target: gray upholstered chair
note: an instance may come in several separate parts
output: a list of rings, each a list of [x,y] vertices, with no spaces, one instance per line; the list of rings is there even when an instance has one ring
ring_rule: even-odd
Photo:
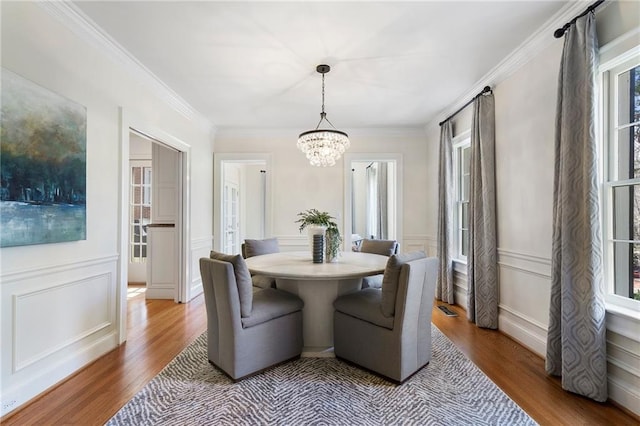
[[[377,254],[386,256],[390,256],[398,253],[398,248],[399,246],[396,240],[386,240],[364,239],[360,242],[359,251],[361,252]],[[382,285],[383,275],[379,274],[379,275],[364,277],[362,281],[362,288],[381,288]]]
[[[270,238],[268,239],[245,239],[241,246],[242,257],[246,259],[250,257],[280,252],[277,238]],[[276,288],[276,282],[275,278],[262,275],[252,275],[252,282],[254,287],[261,288]]]
[[[382,289],[369,288],[338,297],[334,302],[334,350],[336,357],[348,361],[372,371],[393,381],[401,383],[429,362],[431,358],[431,319],[438,265],[437,258],[426,258],[423,252],[415,252],[391,256],[386,266]]]
[[[287,292],[270,288],[253,292],[250,275],[243,258],[239,255],[227,255],[211,251],[211,258],[200,258],[200,266],[207,313],[208,360],[234,380],[238,380],[272,366],[300,356],[302,349],[302,310],[304,303],[299,297]]]

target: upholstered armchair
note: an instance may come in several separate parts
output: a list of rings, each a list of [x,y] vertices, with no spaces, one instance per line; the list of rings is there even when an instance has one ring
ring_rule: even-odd
[[[396,240],[387,240],[363,239],[359,246],[359,251],[362,252],[383,255],[388,257],[398,253],[398,244]],[[362,281],[362,288],[381,288],[382,285],[383,275],[377,275],[364,277]]]
[[[438,263],[436,258],[426,258],[424,252],[413,252],[408,254],[391,256],[386,267],[383,280],[382,289],[367,288],[356,292],[338,297],[334,302],[334,350],[336,357],[353,363],[372,371],[393,381],[401,383],[429,362],[431,358],[431,316],[435,291]]]
[[[241,246],[242,257],[246,259],[255,256],[280,252],[277,238],[270,238],[268,239],[245,239]],[[276,288],[276,280],[272,277],[261,275],[252,275],[252,282],[254,287],[261,288]]]
[[[238,380],[269,367],[300,356],[302,349],[302,315],[303,301],[293,294],[270,288],[253,291],[250,275],[243,258],[239,255],[228,255],[211,251],[211,258],[200,258],[200,265],[207,313],[208,357],[209,361],[228,375],[234,380]]]

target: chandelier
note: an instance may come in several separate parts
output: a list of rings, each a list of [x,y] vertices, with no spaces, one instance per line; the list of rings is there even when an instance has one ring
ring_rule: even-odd
[[[297,143],[297,147],[305,154],[311,165],[316,166],[333,166],[336,162],[350,145],[347,133],[337,130],[330,121],[326,117],[324,101],[325,87],[324,78],[326,73],[330,72],[330,65],[317,65],[316,71],[322,75],[322,110],[320,114],[320,120],[315,129],[304,132],[299,135]],[[319,128],[324,120],[333,128],[331,129],[321,129]]]

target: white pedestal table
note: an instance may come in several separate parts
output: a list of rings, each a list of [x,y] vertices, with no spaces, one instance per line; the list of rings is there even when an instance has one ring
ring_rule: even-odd
[[[297,295],[304,301],[303,316],[303,356],[331,356],[333,344],[333,302],[338,296],[360,290],[362,277],[383,273],[389,257],[375,254],[355,252],[342,252],[335,263],[313,263],[311,253],[307,252],[283,252],[257,256],[245,259],[250,273],[275,277],[277,288]]]

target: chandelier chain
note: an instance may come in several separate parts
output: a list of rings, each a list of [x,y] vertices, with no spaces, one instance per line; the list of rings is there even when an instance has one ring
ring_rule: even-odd
[[[322,113],[321,113],[324,117],[325,113],[325,75],[323,72],[322,77]]]

